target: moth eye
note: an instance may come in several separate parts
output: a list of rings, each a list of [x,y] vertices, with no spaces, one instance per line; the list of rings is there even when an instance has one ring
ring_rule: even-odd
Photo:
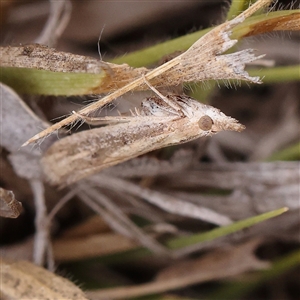
[[[213,124],[213,120],[207,115],[206,115],[204,116],[203,116],[199,119],[198,124],[200,129],[204,131],[207,131],[211,129]]]

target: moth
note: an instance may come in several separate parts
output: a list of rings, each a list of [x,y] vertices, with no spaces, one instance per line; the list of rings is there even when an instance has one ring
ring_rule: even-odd
[[[185,95],[170,94],[164,97],[157,91],[161,95],[147,98],[141,103],[141,107],[133,112],[131,116],[105,117],[98,120],[112,124],[111,125],[77,133],[56,142],[46,152],[41,161],[46,178],[52,184],[64,186],[75,182],[83,178],[96,173],[104,169],[146,153],[150,151],[172,145],[184,143],[202,137],[211,136],[223,130],[242,131],[245,127],[233,118],[227,116],[219,110],[211,106],[203,104]]]

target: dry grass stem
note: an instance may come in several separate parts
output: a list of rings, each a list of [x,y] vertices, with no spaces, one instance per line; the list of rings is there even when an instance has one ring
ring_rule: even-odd
[[[51,245],[49,237],[50,237],[50,227],[47,221],[47,210],[45,201],[44,188],[43,183],[39,180],[30,180],[31,187],[34,195],[35,209],[36,209],[35,226],[36,230],[34,240],[34,244],[33,261],[38,265],[44,265],[45,261],[47,250]],[[51,265],[49,266],[53,272],[54,262],[53,257],[51,260],[50,258]]]
[[[56,44],[58,39],[64,31],[66,26],[69,22],[71,15],[71,8],[72,8],[70,0],[66,0],[60,1],[50,0],[50,13],[46,24],[43,30],[40,35],[35,42],[39,44],[46,45],[52,47]]]
[[[79,195],[82,200],[89,206],[102,216],[102,217],[115,231],[120,233],[125,236],[129,237],[138,241],[142,245],[158,254],[166,257],[170,257],[171,253],[167,249],[161,245],[155,240],[146,234],[133,223],[112,201],[102,194],[90,187],[89,189],[83,188],[85,192],[81,192]],[[97,206],[91,202],[98,202],[101,206],[95,207]],[[104,208],[100,207],[104,205]]]
[[[117,189],[136,196],[141,197],[152,204],[153,204],[170,213],[178,214],[178,215],[190,217],[203,220],[214,224],[221,225],[227,225],[231,223],[230,219],[224,215],[219,214],[212,210],[186,202],[182,199],[180,199],[155,191],[150,189],[144,188],[131,182],[116,178],[105,176],[99,174],[87,179],[90,181],[99,186],[103,188]]]

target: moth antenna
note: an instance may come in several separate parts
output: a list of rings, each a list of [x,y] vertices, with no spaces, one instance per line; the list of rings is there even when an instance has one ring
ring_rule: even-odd
[[[178,113],[181,115],[184,115],[184,112],[183,114],[182,109],[176,102],[169,99],[162,94],[153,86],[149,83],[145,76],[146,75],[142,75],[143,78],[146,85],[156,94],[167,104],[172,108]]]

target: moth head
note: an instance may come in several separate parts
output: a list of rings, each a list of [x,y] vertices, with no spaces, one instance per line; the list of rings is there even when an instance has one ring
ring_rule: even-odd
[[[209,133],[215,133],[226,130],[234,131],[238,131],[239,132],[245,129],[245,126],[241,124],[235,119],[228,116],[227,116],[219,110],[215,108],[208,106],[206,106],[207,110],[205,115],[201,116],[199,120],[198,121],[198,125],[200,129]]]

